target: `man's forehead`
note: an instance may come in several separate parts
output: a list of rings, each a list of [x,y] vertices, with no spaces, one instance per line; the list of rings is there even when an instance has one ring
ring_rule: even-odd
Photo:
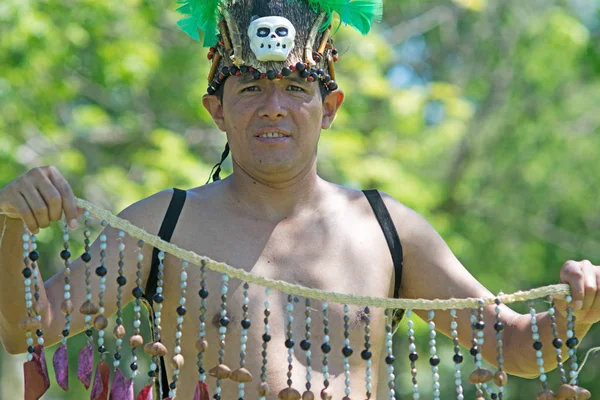
[[[286,81],[293,82],[299,84],[307,85],[310,83],[304,78],[300,77],[298,73],[293,73],[288,76],[285,76],[280,79],[282,81]],[[253,82],[257,82],[261,81],[256,79],[250,74],[245,74],[235,78],[234,81],[235,83],[240,85],[243,84],[247,84]]]

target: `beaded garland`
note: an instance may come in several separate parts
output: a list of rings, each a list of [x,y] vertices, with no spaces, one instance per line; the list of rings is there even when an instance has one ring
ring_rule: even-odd
[[[30,236],[27,232],[22,235],[23,243],[23,259],[25,267],[22,271],[22,274],[24,278],[25,298],[25,305],[28,316],[23,322],[22,325],[25,329],[26,333],[26,340],[28,352],[27,355],[27,361],[32,361],[34,352],[35,352],[33,335],[32,334],[33,328],[41,329],[36,322],[35,313],[33,309],[32,292],[32,279],[33,271],[30,267]]]
[[[331,350],[330,339],[329,335],[330,331],[329,324],[329,304],[325,300],[322,305],[324,332],[323,342],[321,346],[321,350],[323,354],[323,362],[322,360],[323,368],[322,367],[324,383],[323,381],[324,388],[321,392],[321,400],[331,400],[332,396],[329,389],[329,361],[328,356]]]
[[[122,300],[123,294],[123,288],[127,282],[124,272],[125,244],[123,240],[125,236],[125,232],[120,231],[118,236],[119,248],[118,275],[116,279],[117,285],[117,310],[116,325],[113,331],[113,335],[115,336],[115,352],[113,355],[113,366],[116,370],[120,365],[122,343],[126,333],[122,318],[123,308]]]
[[[278,395],[279,398],[290,399],[300,399],[301,395],[297,390],[292,387],[293,383],[292,379],[292,375],[295,343],[293,339],[293,296],[288,294],[286,308],[287,320],[287,324],[285,345],[288,355],[287,359],[288,363],[288,370],[286,374],[287,378],[287,387],[280,391]]]
[[[184,364],[184,359],[181,353],[181,342],[184,317],[187,312],[185,305],[186,303],[187,287],[187,268],[190,264],[186,261],[181,262],[180,285],[180,297],[179,304],[176,310],[177,315],[177,321],[175,337],[174,355],[171,361],[171,366],[173,369],[173,373],[172,380],[169,386],[170,391],[168,396],[171,398],[175,398],[178,380],[180,371]]]
[[[540,374],[539,378],[542,384],[543,391],[538,394],[538,398],[544,396],[554,396],[554,393],[548,389],[547,376],[545,372],[543,356],[542,349],[543,343],[539,340],[540,336],[538,330],[536,312],[533,301],[529,301],[528,305],[531,318],[531,328],[533,340],[533,347],[535,351],[536,359],[537,364],[539,368]]]
[[[413,388],[413,400],[419,400],[420,398],[419,388],[417,378],[417,371],[416,362],[419,357],[416,346],[415,342],[415,338],[414,323],[412,319],[413,314],[412,310],[406,310],[405,315],[407,319],[407,331],[409,347],[409,359],[411,368],[411,372]]]
[[[494,376],[494,381],[498,387],[498,392],[496,396],[492,395],[493,399],[497,398],[502,400],[504,396],[504,387],[508,381],[508,377],[504,369],[503,342],[503,338],[504,324],[501,320],[501,305],[502,303],[500,297],[495,298],[495,309],[496,321],[494,325],[494,330],[496,331],[497,353],[497,357],[498,369]]]
[[[305,302],[305,335],[304,339],[300,343],[300,348],[305,352],[306,360],[306,380],[305,387],[306,389],[302,396],[303,399],[314,397],[314,395],[311,391],[312,367],[311,340],[311,299],[306,297]]]
[[[99,313],[94,320],[94,326],[98,332],[98,337],[97,341],[98,347],[98,351],[102,360],[105,360],[106,347],[104,344],[104,329],[107,326],[108,322],[104,314],[104,298],[106,290],[107,270],[105,266],[105,260],[107,244],[106,245],[107,238],[105,234],[101,234],[99,239],[100,241],[100,266],[97,267],[95,271],[96,274],[100,279],[98,299],[99,297]]]
[[[209,375],[217,378],[215,385],[215,393],[213,397],[216,400],[221,400],[221,384],[223,379],[228,379],[231,375],[231,371],[229,367],[224,364],[225,346],[227,327],[230,321],[229,317],[227,315],[227,297],[229,277],[227,274],[222,274],[221,279],[221,307],[219,323],[219,336],[218,365],[209,371]]]
[[[269,386],[267,382],[267,365],[268,361],[267,356],[267,352],[268,344],[271,339],[269,322],[270,310],[270,300],[269,302],[270,289],[266,287],[265,292],[267,298],[264,303],[264,333],[262,336],[262,350],[261,354],[262,358],[261,374],[260,376],[261,382],[258,388],[259,400],[266,400],[266,396],[270,395],[270,390]]]
[[[572,305],[572,296],[565,297],[568,304],[567,309],[567,339],[566,344],[569,350],[568,350],[570,365],[570,370],[569,374],[570,382],[573,386],[577,384],[577,371],[578,367],[576,349],[579,341],[575,334],[575,318],[574,311]]]
[[[387,365],[388,381],[388,385],[390,400],[395,400],[395,381],[394,366],[395,358],[393,354],[393,347],[392,316],[392,312],[389,308],[385,310],[386,328],[386,344],[385,342],[386,350],[386,356],[385,361]]]
[[[430,341],[429,342],[430,354],[429,363],[431,367],[432,371],[433,391],[433,396],[434,400],[439,400],[440,392],[439,373],[439,366],[440,360],[437,355],[436,338],[435,321],[434,323],[435,312],[432,310],[428,310],[428,325]]]
[[[144,342],[143,338],[140,334],[141,318],[141,305],[142,307],[141,299],[143,295],[142,282],[143,264],[144,256],[142,250],[144,246],[144,242],[140,239],[137,244],[138,248],[137,253],[136,276],[136,285],[132,292],[134,299],[133,335],[130,337],[129,341],[131,349],[130,368],[130,375],[132,379],[138,374],[138,364],[137,349],[143,346]]]
[[[454,348],[454,353],[453,360],[455,367],[455,384],[456,388],[457,400],[464,400],[464,392],[462,382],[462,378],[461,365],[464,359],[464,358],[460,351],[461,349],[459,343],[458,332],[458,328],[457,313],[455,309],[451,309],[450,311],[451,319],[452,317],[450,328],[451,326],[451,337],[453,342]]]
[[[85,315],[85,322],[86,334],[89,345],[93,345],[92,316],[98,312],[97,307],[92,301],[92,297],[91,276],[92,272],[91,267],[91,261],[92,257],[90,251],[91,240],[90,239],[91,234],[90,230],[90,214],[87,210],[83,213],[85,218],[84,223],[85,228],[83,233],[84,235],[84,253],[80,256],[85,265],[85,277],[86,297],[86,301],[79,310]]]
[[[243,290],[242,313],[240,341],[240,367],[236,370],[232,372],[231,380],[238,383],[238,400],[243,400],[245,393],[245,384],[252,381],[252,376],[249,371],[245,368],[247,344],[247,336],[248,330],[251,326],[251,322],[249,318],[249,300],[248,293],[249,285],[245,282],[243,285]]]
[[[197,364],[199,376],[200,386],[203,387],[206,380],[206,372],[204,368],[204,353],[208,346],[208,344],[205,338],[206,334],[206,323],[207,301],[210,292],[206,288],[206,263],[202,261],[201,268],[201,279],[200,283],[201,287],[198,293],[201,300],[200,306],[199,327],[199,337],[196,343],[197,357]]]
[[[371,329],[370,324],[371,320],[370,315],[370,311],[369,307],[365,307],[364,310],[365,318],[364,316],[365,326],[364,330],[365,332],[364,338],[365,340],[364,349],[361,353],[361,358],[365,361],[366,367],[365,374],[365,378],[366,398],[369,399],[371,398],[372,383],[371,370],[372,363],[371,356],[372,358],[372,353],[370,349],[371,345],[370,340],[370,333]]]
[[[349,309],[348,305],[344,305],[343,312],[344,310],[344,346],[342,349],[342,353],[344,357],[344,361],[345,391],[344,389],[345,396],[342,400],[350,400],[351,389],[350,386],[351,382],[350,377],[350,370],[349,357],[353,354],[353,350],[350,345],[350,340],[349,338],[350,334],[349,330],[350,328],[350,324]]]

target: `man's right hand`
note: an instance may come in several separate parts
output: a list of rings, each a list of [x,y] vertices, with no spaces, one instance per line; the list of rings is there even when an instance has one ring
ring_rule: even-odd
[[[31,233],[38,233],[39,229],[48,227],[51,222],[60,220],[63,211],[71,229],[77,228],[77,216],[82,210],[77,207],[76,200],[70,186],[60,172],[53,166],[36,167],[17,178],[0,191],[0,212],[12,219],[22,219]]]

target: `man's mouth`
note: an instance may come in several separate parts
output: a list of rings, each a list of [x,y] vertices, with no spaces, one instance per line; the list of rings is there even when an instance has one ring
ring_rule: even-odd
[[[283,134],[276,132],[269,132],[265,133],[258,135],[259,138],[282,138],[287,136]]]

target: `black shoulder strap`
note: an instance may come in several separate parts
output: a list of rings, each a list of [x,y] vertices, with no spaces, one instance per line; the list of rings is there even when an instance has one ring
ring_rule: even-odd
[[[403,252],[401,243],[395,226],[380,194],[377,190],[364,190],[363,192],[367,198],[382,229],[392,256],[395,272],[394,298],[398,298],[402,278],[403,258]]]
[[[174,193],[159,231],[158,236],[165,241],[170,242],[186,199],[186,191],[174,188]],[[158,271],[159,260],[158,258],[159,250],[155,247],[153,250],[151,268],[144,295],[148,307],[151,320],[150,323],[151,329],[154,325],[154,311],[152,307],[153,300],[152,299],[157,289]],[[167,398],[169,394],[169,383],[165,364],[164,357],[160,357],[158,372],[161,378],[156,383],[156,390],[158,391],[160,398]],[[154,336],[154,331],[151,335]]]
[[[186,199],[186,191],[174,188],[174,193],[159,231],[158,236],[165,241],[170,242],[184,204]],[[145,295],[151,306],[152,304],[152,298],[156,292],[157,284],[158,266],[159,262],[158,257],[159,249],[155,248],[153,250],[150,274],[147,281]]]

